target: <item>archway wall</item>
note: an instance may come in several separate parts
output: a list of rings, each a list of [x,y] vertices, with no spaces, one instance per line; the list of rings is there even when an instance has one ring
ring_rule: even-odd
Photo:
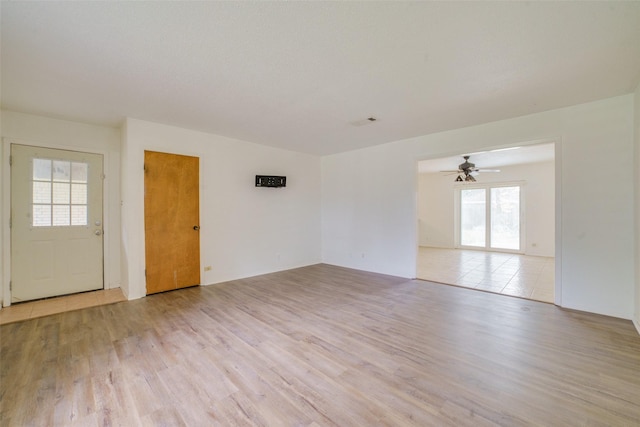
[[[417,161],[533,141],[559,141],[556,156],[556,262],[560,265],[558,275],[562,285],[561,303],[564,307],[631,319],[634,312],[635,283],[634,226],[634,95],[625,95],[603,100],[521,117],[422,136],[322,158],[322,260],[326,263],[405,277],[415,277],[418,237],[417,204]]]

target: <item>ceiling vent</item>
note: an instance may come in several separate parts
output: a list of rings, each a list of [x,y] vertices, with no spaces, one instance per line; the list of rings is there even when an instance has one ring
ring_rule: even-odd
[[[365,119],[354,121],[349,123],[353,126],[357,126],[356,127],[367,125],[375,122],[379,120],[376,117],[372,116],[370,116]]]

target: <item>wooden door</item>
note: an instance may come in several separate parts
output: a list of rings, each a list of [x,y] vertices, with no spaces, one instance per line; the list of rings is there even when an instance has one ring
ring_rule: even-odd
[[[96,154],[13,144],[11,148],[11,204],[12,216],[11,239],[11,302],[17,302],[100,289],[104,287],[103,274],[103,156]]]
[[[147,294],[151,294],[200,284],[199,200],[199,158],[173,154],[145,151],[145,242],[146,264],[146,286]]]

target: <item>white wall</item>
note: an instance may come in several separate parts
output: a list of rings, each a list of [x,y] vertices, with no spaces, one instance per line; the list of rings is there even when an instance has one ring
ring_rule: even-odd
[[[200,185],[201,267],[212,266],[212,271],[201,271],[202,284],[210,284],[317,263],[321,261],[320,244],[320,158],[205,133],[128,118],[123,130],[122,167],[122,219],[123,287],[130,299],[145,296],[144,265],[144,187],[143,162],[145,149],[200,157],[201,181]],[[254,187],[256,174],[287,175],[287,187],[280,189]]]
[[[637,330],[640,334],[640,83],[636,88],[634,96],[634,122],[635,154],[635,232],[635,264],[636,268],[635,273],[635,313],[634,322]]]
[[[105,288],[120,287],[120,213],[119,209],[120,191],[120,129],[85,124],[2,110],[1,115],[1,130],[3,139],[2,148],[5,154],[9,153],[10,144],[14,143],[97,153],[103,154],[106,177],[104,183],[106,204],[104,212],[105,252]],[[2,217],[3,230],[2,237],[2,276],[0,284],[2,291],[4,305],[8,305],[9,299],[8,281],[10,276],[9,247],[10,236],[8,226],[9,202],[9,174],[8,160],[4,158],[0,166],[0,174],[3,178]]]
[[[449,156],[453,153],[479,151],[537,140],[560,140],[561,151],[556,154],[557,188],[557,227],[556,263],[560,269],[557,282],[562,287],[557,293],[561,306],[630,319],[634,310],[634,234],[629,231],[634,229],[634,184],[633,95],[627,95],[552,111],[414,138],[322,158],[322,257],[326,263],[407,277],[415,277],[417,236],[417,160]]]
[[[5,150],[8,154],[8,148],[4,143],[2,138],[3,132],[2,121],[3,113],[0,109],[0,204],[0,310],[4,305],[4,301],[10,299],[9,292],[5,292],[5,283],[8,283],[10,279],[9,267],[10,263],[10,259],[8,251],[10,250],[9,240],[10,232],[8,216],[10,216],[9,201],[10,194],[9,189],[9,166],[6,157]]]
[[[122,151],[120,130],[7,111],[1,111],[0,133],[7,141],[103,153],[105,157],[108,215],[106,231],[107,287],[117,287],[121,282],[129,298],[144,296],[143,172],[141,167],[144,149],[199,156],[201,160],[202,266],[213,265],[213,270],[202,275],[204,285],[323,261],[327,263],[407,277],[414,277],[417,239],[417,199],[416,160],[447,156],[457,152],[476,151],[539,139],[561,141],[558,161],[558,241],[562,306],[626,318],[634,318],[640,331],[640,184],[640,167],[640,136],[640,85],[633,94],[538,114],[410,139],[352,152],[319,158],[183,129],[128,119],[122,131]],[[8,303],[9,254],[8,201],[8,142],[3,142],[0,154],[0,174],[3,178],[1,203],[0,256],[1,261],[0,296]],[[256,173],[288,175],[288,188],[279,190],[253,188],[253,178]],[[120,231],[120,198],[123,202],[122,235]]]
[[[453,177],[445,174],[431,173],[423,173],[418,175],[418,242],[420,246],[444,248],[455,248],[455,203],[454,184],[455,174]]]
[[[523,206],[525,222],[524,233],[524,253],[528,255],[553,257],[555,253],[555,167],[554,162],[541,162],[537,163],[500,167],[501,173],[486,173],[478,175],[478,183],[490,183],[523,182],[524,201]],[[454,200],[455,176],[438,173],[424,173],[419,175],[418,184],[418,198],[419,244],[426,247],[455,248]]]

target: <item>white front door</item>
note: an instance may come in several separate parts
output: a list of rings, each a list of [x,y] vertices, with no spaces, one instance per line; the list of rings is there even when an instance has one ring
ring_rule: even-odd
[[[103,288],[103,156],[98,154],[42,148],[13,144],[11,151],[11,302],[18,302]]]

